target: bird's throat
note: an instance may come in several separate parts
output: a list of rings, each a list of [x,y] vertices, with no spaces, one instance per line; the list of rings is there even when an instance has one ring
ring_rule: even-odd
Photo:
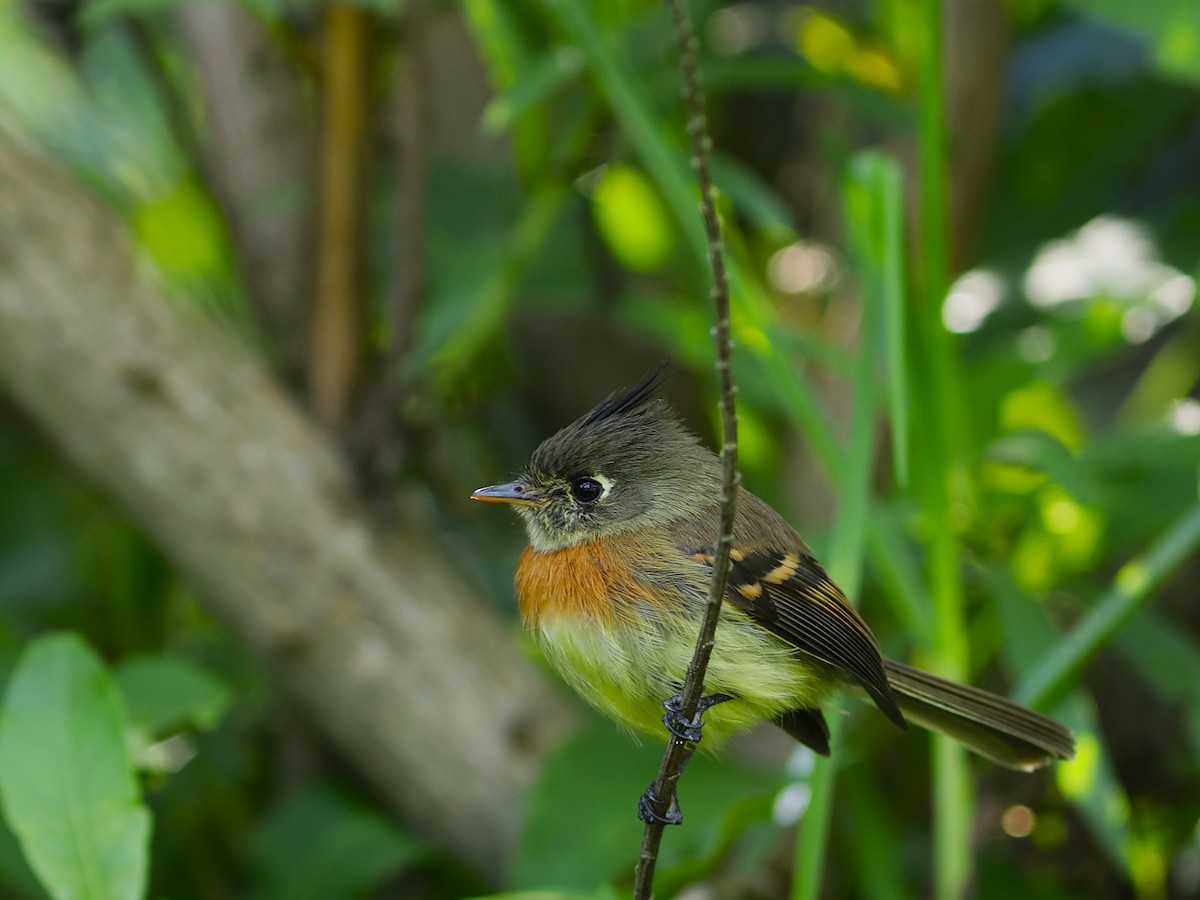
[[[521,557],[516,574],[516,587],[521,615],[527,628],[537,628],[541,623],[562,617],[590,619],[601,625],[619,624],[621,619],[636,615],[630,604],[622,601],[633,599],[644,590],[623,559],[618,540],[584,542],[546,553],[527,546]]]

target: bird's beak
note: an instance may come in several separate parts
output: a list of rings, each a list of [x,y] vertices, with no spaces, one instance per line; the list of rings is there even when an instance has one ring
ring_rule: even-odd
[[[542,499],[539,495],[525,486],[522,482],[511,482],[479,488],[472,493],[471,499],[481,501],[511,503],[530,503]]]

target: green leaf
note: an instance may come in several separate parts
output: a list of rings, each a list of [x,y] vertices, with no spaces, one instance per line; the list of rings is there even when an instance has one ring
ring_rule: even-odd
[[[227,712],[232,701],[232,693],[228,685],[205,670],[181,657],[168,655],[147,655],[127,659],[116,668],[115,676],[132,722],[154,738],[164,736],[174,730],[190,726],[202,730],[212,729]]]
[[[33,641],[23,653],[6,692],[0,729],[0,786],[5,814],[31,867],[52,897],[86,900],[118,900],[141,897],[145,888],[151,820],[148,810],[142,805],[124,738],[126,722],[119,695],[111,676],[91,649],[75,634],[54,634]]]
[[[296,791],[266,817],[256,838],[254,858],[259,880],[257,895],[264,900],[327,900],[363,896],[426,854],[426,848],[389,819],[351,799],[327,784],[310,784]]]
[[[858,593],[869,526],[870,490],[874,458],[874,437],[877,397],[875,365],[893,322],[890,307],[899,302],[899,297],[889,300],[888,293],[898,293],[899,227],[899,168],[889,157],[867,152],[852,159],[844,185],[852,253],[858,263],[867,297],[865,306],[855,382],[855,399],[850,439],[838,489],[843,501],[834,530],[828,571],[852,599]],[[797,838],[793,894],[815,896],[820,892],[820,876],[827,849],[837,773],[836,757],[816,760],[811,780],[812,798]],[[831,742],[836,743],[841,725],[835,721],[830,729]]]

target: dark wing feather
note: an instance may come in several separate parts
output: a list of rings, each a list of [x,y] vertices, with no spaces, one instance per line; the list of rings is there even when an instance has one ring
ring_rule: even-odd
[[[872,633],[830,579],[820,563],[807,553],[796,551],[761,550],[741,551],[735,549],[726,599],[758,624],[792,644],[800,650],[839,669],[864,688],[881,711],[899,727],[906,728],[906,722],[891,692],[880,651]],[[711,551],[705,549],[693,557],[711,565]]]
[[[798,741],[822,756],[830,756],[830,731],[820,709],[800,708],[786,713],[775,720],[775,724]]]

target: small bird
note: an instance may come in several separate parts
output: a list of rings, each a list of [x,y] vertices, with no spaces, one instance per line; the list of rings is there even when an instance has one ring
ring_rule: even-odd
[[[699,442],[654,394],[662,378],[662,368],[636,387],[611,396],[539,445],[518,480],[477,489],[472,499],[512,504],[526,526],[529,542],[520,559],[515,580],[521,616],[560,673],[592,705],[630,729],[665,738],[664,725],[691,740],[699,740],[698,723],[679,722],[677,703],[704,611],[720,517],[721,468],[719,458]],[[947,735],[1002,766],[1027,771],[1074,754],[1073,734],[1058,722],[986,691],[952,682],[882,656],[875,637],[794,529],[766,503],[744,489],[738,495],[731,569],[702,700],[706,746],[761,721],[771,721],[819,754],[829,755],[829,731],[820,707],[844,686],[864,693],[896,725],[905,729],[907,719]]]

